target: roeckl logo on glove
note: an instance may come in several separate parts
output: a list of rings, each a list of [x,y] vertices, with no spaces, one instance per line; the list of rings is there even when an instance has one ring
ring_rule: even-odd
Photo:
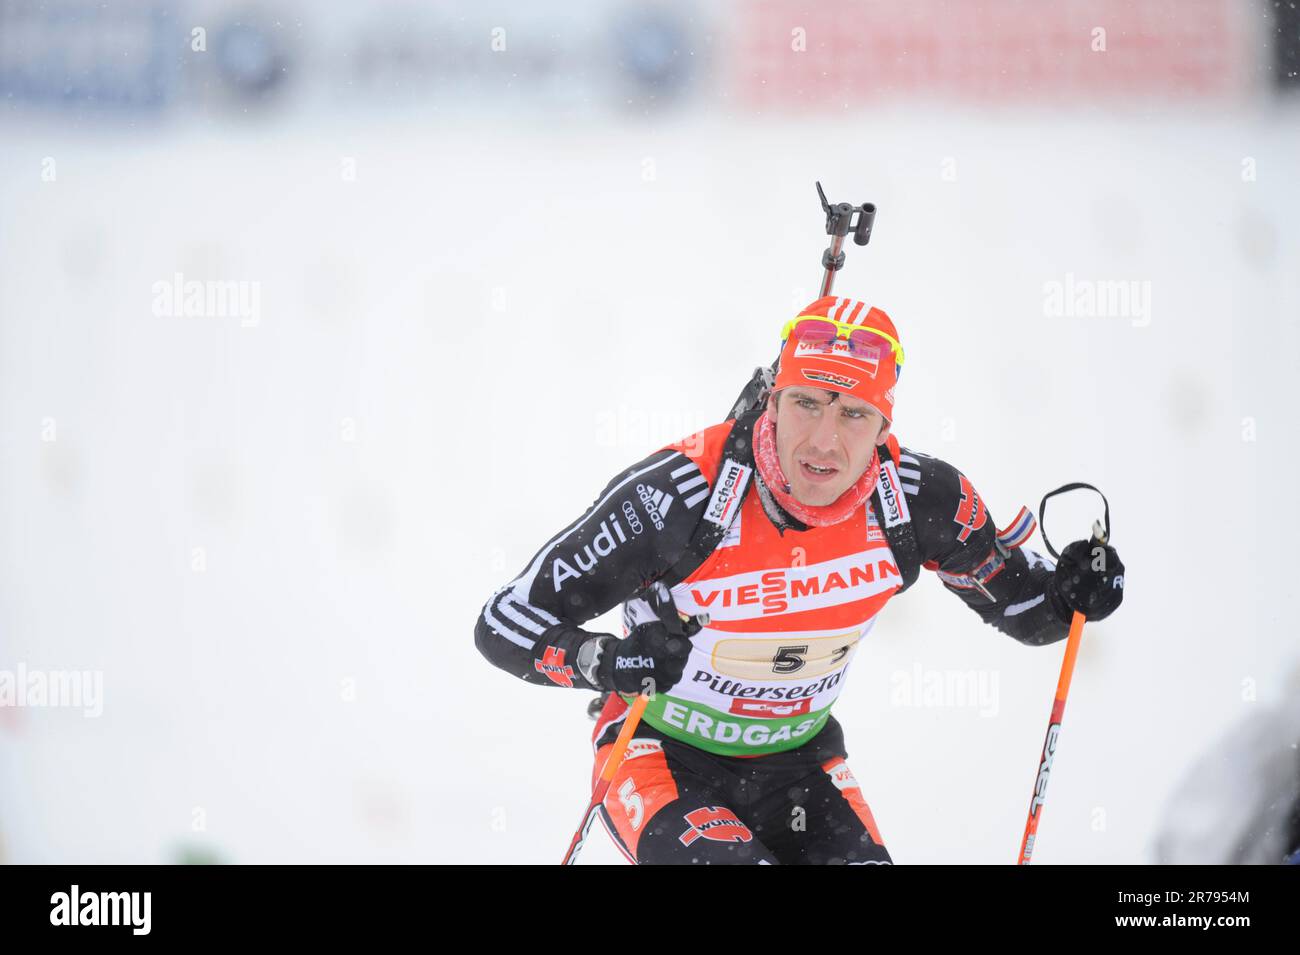
[[[655,665],[653,657],[645,656],[639,656],[635,657],[618,657],[615,661],[615,669],[652,669]]]

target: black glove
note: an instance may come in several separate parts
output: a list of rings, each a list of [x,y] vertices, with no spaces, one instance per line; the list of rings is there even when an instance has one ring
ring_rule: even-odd
[[[1072,542],[1061,552],[1048,592],[1059,617],[1068,624],[1075,610],[1083,612],[1087,621],[1103,620],[1118,608],[1123,598],[1124,566],[1115,549],[1090,539]]]
[[[690,638],[701,630],[701,622],[697,616],[682,620],[665,588],[653,587],[645,597],[661,619],[639,624],[623,639],[612,638],[605,642],[595,671],[596,683],[603,689],[629,694],[665,692],[681,680],[691,649]]]

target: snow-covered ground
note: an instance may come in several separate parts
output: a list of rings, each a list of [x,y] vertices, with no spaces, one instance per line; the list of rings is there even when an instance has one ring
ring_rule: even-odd
[[[586,804],[591,755],[585,695],[523,685],[487,664],[473,647],[473,621],[487,596],[588,505],[613,473],[664,443],[719,420],[753,367],[774,357],[779,325],[815,295],[823,237],[812,181],[821,177],[832,197],[879,206],[873,244],[852,249],[836,290],[886,308],[909,349],[894,429],[904,443],[954,462],[984,495],[999,525],[1061,483],[1084,479],[1106,490],[1129,587],[1122,611],[1084,634],[1035,862],[1148,862],[1179,776],[1234,723],[1279,701],[1298,653],[1290,586],[1300,304],[1300,125],[1290,112],[962,113],[900,108],[835,124],[697,118],[558,126],[533,117],[448,122],[426,114],[124,130],[11,123],[0,147],[0,669],[102,670],[103,715],[33,707],[0,710],[0,840],[10,862],[152,862],[200,850],[230,861],[557,862]],[[1063,648],[1027,649],[985,626],[929,575],[885,612],[836,707],[856,772],[896,862],[1011,863],[1017,849]],[[188,280],[259,282],[256,318],[156,315],[154,283]],[[1047,315],[1050,283],[1137,282],[1138,304],[1119,316]],[[1048,515],[1057,546],[1087,532],[1093,502],[1082,493]],[[582,863],[622,861],[598,828]],[[927,697],[935,684],[966,678],[979,695]]]

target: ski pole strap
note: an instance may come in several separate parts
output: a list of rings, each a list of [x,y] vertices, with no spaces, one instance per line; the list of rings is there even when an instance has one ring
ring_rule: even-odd
[[[1038,521],[1044,543],[1052,557],[1058,560],[1060,555],[1048,539],[1044,519],[1047,500],[1054,496],[1078,489],[1089,489],[1095,491],[1102,498],[1104,507],[1104,529],[1107,541],[1110,537],[1110,526],[1108,502],[1104,494],[1093,485],[1081,482],[1072,482],[1045,494],[1040,504],[1039,517]]]

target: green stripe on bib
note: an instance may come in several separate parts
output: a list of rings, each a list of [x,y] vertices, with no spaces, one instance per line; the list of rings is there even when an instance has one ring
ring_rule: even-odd
[[[815,736],[824,726],[830,715],[830,707],[790,717],[756,718],[722,712],[696,702],[659,694],[647,704],[643,717],[646,722],[664,734],[715,754],[731,756],[750,756],[780,752],[801,746]],[[630,703],[636,696],[622,695]]]

